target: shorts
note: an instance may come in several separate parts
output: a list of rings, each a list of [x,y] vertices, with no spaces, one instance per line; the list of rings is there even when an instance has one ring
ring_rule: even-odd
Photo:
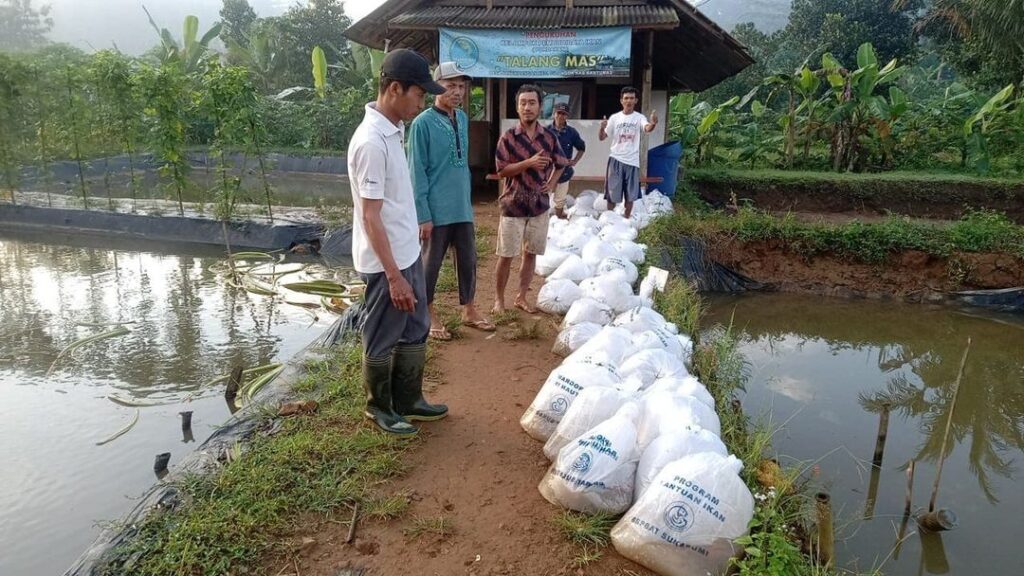
[[[500,257],[512,258],[518,255],[524,250],[528,253],[541,256],[545,253],[548,229],[549,213],[546,212],[538,216],[530,217],[514,217],[500,216],[496,254]]]
[[[564,208],[569,190],[569,181],[557,184],[553,196],[554,201],[553,204],[556,209],[564,209]]]
[[[606,191],[605,196],[608,202],[617,204],[622,202],[624,197],[626,202],[634,202],[640,198],[640,167],[625,164],[614,158],[609,158],[606,173]]]

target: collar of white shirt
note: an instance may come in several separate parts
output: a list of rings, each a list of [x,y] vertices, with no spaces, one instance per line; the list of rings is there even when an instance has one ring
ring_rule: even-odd
[[[366,116],[372,123],[377,131],[386,137],[398,132],[404,132],[404,123],[400,120],[397,126],[390,121],[387,117],[377,110],[376,102],[371,102],[365,105]]]

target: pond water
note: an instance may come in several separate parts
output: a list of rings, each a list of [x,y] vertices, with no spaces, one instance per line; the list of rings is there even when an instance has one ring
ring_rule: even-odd
[[[61,574],[98,534],[97,522],[116,520],[133,506],[133,500],[155,482],[154,455],[170,451],[172,467],[231,416],[221,385],[203,386],[238,362],[250,367],[287,359],[314,340],[336,317],[324,311],[313,312],[267,297],[228,287],[219,269],[224,262],[217,252],[138,243],[114,247],[105,239],[84,239],[47,234],[45,238],[0,238],[0,487],[0,575]],[[128,335],[93,342],[54,362],[61,350],[73,341],[113,328],[83,325],[127,322]],[[139,421],[129,432],[106,445],[96,445],[130,423],[137,409],[112,402],[109,397],[156,405],[139,408]],[[182,434],[179,411],[192,410],[192,438]]]
[[[741,402],[749,416],[768,415],[776,432],[773,446],[785,463],[802,462],[808,468],[812,489],[831,493],[835,518],[838,566],[866,571],[879,566],[886,575],[949,574],[1020,574],[1024,553],[1017,540],[1024,523],[1024,490],[1019,475],[1024,446],[1024,319],[897,303],[835,300],[805,296],[773,294],[714,298],[709,320],[728,324],[731,317],[751,376]],[[937,502],[959,516],[958,529],[922,538],[911,519],[900,547],[896,546],[905,500],[907,462],[916,460],[913,494],[914,510],[927,509],[952,398],[952,391],[968,336],[973,340],[955,409]],[[883,401],[891,406],[881,470],[872,467]]]

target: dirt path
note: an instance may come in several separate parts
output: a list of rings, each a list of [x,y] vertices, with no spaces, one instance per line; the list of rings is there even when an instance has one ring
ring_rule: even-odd
[[[506,340],[514,326],[500,327],[497,336],[463,328],[462,338],[438,346],[441,383],[427,397],[450,405],[449,418],[421,426],[421,444],[408,455],[409,472],[383,488],[386,493],[408,492],[412,506],[401,518],[388,522],[360,522],[355,543],[346,546],[347,526],[328,523],[310,528],[306,536],[316,539],[301,552],[292,574],[333,576],[350,573],[343,568],[365,569],[367,574],[377,576],[496,575],[622,575],[645,576],[652,574],[618,556],[609,544],[600,560],[578,569],[571,564],[580,551],[559,534],[552,520],[560,510],[540,497],[537,486],[548,466],[541,444],[528,437],[519,426],[519,419],[550,372],[561,360],[549,351],[556,332],[553,319],[543,315],[531,317],[520,311],[519,323],[540,322],[544,332],[538,339]],[[477,301],[488,310],[493,300],[493,234],[498,220],[495,204],[477,206],[477,225],[489,238],[489,253],[481,254]],[[451,533],[444,536],[429,532],[412,536],[418,521],[438,521],[443,517]],[[456,294],[443,294],[437,300],[449,306],[457,304]],[[533,301],[541,282],[539,278],[534,281]]]

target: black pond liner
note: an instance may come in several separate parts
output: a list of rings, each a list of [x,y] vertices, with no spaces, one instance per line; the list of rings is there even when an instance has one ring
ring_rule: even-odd
[[[355,305],[350,308],[330,327],[315,340],[288,361],[280,375],[261,389],[252,403],[248,404],[237,412],[194,451],[172,467],[169,474],[143,494],[132,510],[115,523],[109,524],[64,574],[64,576],[102,576],[110,561],[117,559],[123,572],[129,575],[137,558],[124,558],[117,552],[136,537],[146,516],[155,510],[172,511],[182,506],[184,499],[178,485],[184,477],[197,474],[204,475],[216,472],[228,458],[228,454],[240,446],[243,451],[255,435],[272,435],[281,428],[281,418],[268,419],[259,410],[260,405],[275,407],[281,402],[297,399],[293,388],[306,374],[307,361],[323,357],[327,349],[339,345],[346,336],[357,331],[362,321],[361,305]]]
[[[172,216],[156,216],[87,210],[51,208],[4,204],[0,206],[0,227],[6,230],[40,230],[109,236],[168,242],[224,246],[224,233],[221,221],[208,218]],[[288,222],[280,219],[273,224],[244,220],[228,222],[228,241],[233,249],[280,250],[318,238],[323,235],[322,225],[317,224]]]
[[[734,293],[763,290],[766,286],[715,261],[710,255],[704,242],[700,239],[689,237],[682,237],[680,241],[681,257],[677,260],[671,250],[662,249],[659,255],[660,267],[673,271],[694,284],[700,292]]]
[[[993,290],[980,290],[953,292],[949,295],[956,301],[966,305],[1003,312],[1024,314],[1024,287],[1016,287]]]

